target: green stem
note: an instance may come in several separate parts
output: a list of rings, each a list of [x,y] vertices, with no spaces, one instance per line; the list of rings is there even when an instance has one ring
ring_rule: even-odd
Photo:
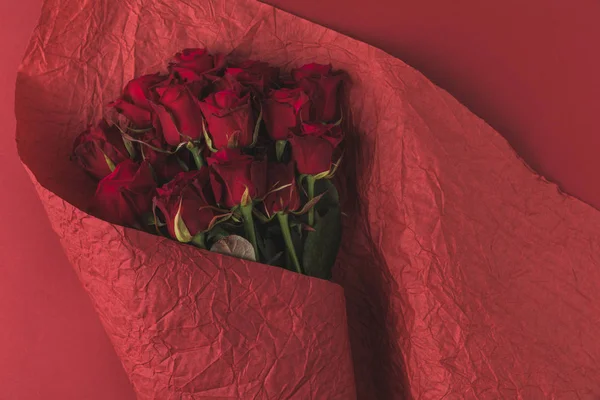
[[[285,150],[287,143],[287,141],[285,140],[277,140],[276,143],[276,157],[278,161],[282,161],[282,160]]]
[[[204,232],[196,234],[193,238],[192,237],[191,243],[197,247],[202,249],[206,249],[205,240],[205,234]]]
[[[303,273],[298,259],[295,250],[292,240],[288,218],[288,215],[283,213],[278,212],[277,215],[278,219],[286,246],[289,255],[292,261],[297,272],[301,274]]]
[[[308,200],[309,202],[313,200],[314,196],[315,183],[316,181],[315,177],[311,175],[307,175],[307,180]],[[314,207],[311,207],[308,212],[308,223],[311,228],[314,224]]]
[[[187,147],[192,154],[194,161],[195,164],[198,170],[199,170],[205,165],[203,160],[200,154],[200,149],[196,146],[190,143]]]
[[[253,217],[252,213],[253,207],[252,203],[246,205],[240,205],[241,214],[242,214],[244,222],[244,226],[246,234],[248,238],[253,246],[256,260],[259,261],[259,253],[257,241],[255,228],[254,226]]]

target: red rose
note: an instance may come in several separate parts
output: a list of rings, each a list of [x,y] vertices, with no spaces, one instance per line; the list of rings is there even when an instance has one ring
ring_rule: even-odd
[[[214,73],[225,66],[225,57],[220,54],[210,55],[206,49],[195,48],[197,49],[185,49],[181,52],[176,54],[173,61],[169,64],[169,69],[171,72],[175,72],[183,79],[189,82],[192,82],[202,80],[204,74]]]
[[[138,164],[130,160],[126,160],[119,164],[114,171],[99,182],[94,199],[94,209],[101,218],[113,223],[132,226],[141,219],[144,214],[151,212],[152,206],[152,200],[156,186],[149,163],[145,162]]]
[[[152,120],[151,113],[152,109],[148,100],[152,98],[151,89],[165,80],[168,77],[158,74],[145,75],[131,80],[124,88],[122,96],[113,102],[109,103],[109,106],[114,108],[130,120],[136,127],[145,127],[150,125]]]
[[[300,120],[305,121],[309,121],[309,100],[307,95],[299,88],[293,89],[284,89],[272,90],[263,105],[263,115],[269,136],[274,140],[286,140],[289,133],[289,129],[297,126]]]
[[[251,145],[253,141],[253,133],[255,126],[255,120],[251,106],[249,93],[241,98],[235,91],[225,90],[216,93],[207,97],[204,101],[200,102],[200,107],[208,125],[208,131],[211,137],[213,146],[217,149],[241,147],[245,147]]]
[[[171,80],[163,85],[155,88],[158,98],[157,104],[151,103],[154,110],[160,122],[160,129],[166,141],[170,145],[175,146],[184,141],[192,139],[197,140],[202,137],[202,116],[198,100],[193,96],[188,88],[184,85],[178,84]]]
[[[269,87],[274,85],[278,81],[279,73],[279,69],[271,66],[265,62],[248,60],[235,67],[227,68],[225,71],[224,79],[233,82],[238,82],[242,87],[255,89],[254,90],[259,93],[264,93]]]
[[[191,82],[185,82],[184,80],[186,86],[189,90],[192,95],[197,99],[202,99],[206,97],[210,93],[215,91],[211,81],[208,79],[204,79]]]
[[[321,121],[332,121],[340,119],[340,106],[339,97],[342,84],[345,75],[342,73],[333,73],[331,65],[322,65],[313,63],[302,66],[301,68],[292,70],[292,77],[297,83],[308,95],[312,104],[312,114],[311,119]]]
[[[340,126],[335,124],[307,123],[302,123],[301,135],[290,135],[288,139],[291,144],[292,150],[292,155],[300,174],[315,175],[324,172],[329,171],[331,167],[333,153],[335,149],[341,141],[343,137]]]
[[[266,192],[266,162],[261,160],[257,160],[250,156],[242,154],[240,149],[223,149],[206,159],[210,168],[210,180],[217,204],[230,208],[241,204],[245,191],[248,195],[251,199],[261,198]]]
[[[156,206],[164,215],[169,232],[172,237],[184,242],[190,241],[191,237],[185,237],[176,225],[176,218],[180,218],[191,236],[208,230],[213,219],[218,215],[214,208],[214,199],[211,190],[208,167],[205,167],[198,171],[183,172],[179,174],[171,181],[158,189],[153,201]]]
[[[268,188],[269,192],[263,202],[266,214],[270,216],[278,212],[283,212],[296,211],[300,208],[301,204],[295,177],[294,163],[291,162],[287,164],[277,163],[269,163],[267,172],[268,180]]]
[[[189,166],[191,161],[190,153],[185,149],[180,150],[174,154],[169,154],[166,151],[172,150],[167,145],[163,137],[154,130],[143,134],[140,139],[146,144],[140,143],[138,148],[141,153],[143,159],[149,162],[157,176],[159,182],[165,182],[169,181],[179,173],[187,171],[186,166]],[[164,152],[155,149],[165,150]]]
[[[148,147],[145,147],[144,152],[145,158],[151,165],[160,183],[161,182],[168,182],[175,176],[181,172],[185,172],[186,170],[182,165],[188,163],[183,159],[179,157],[181,155],[164,153],[156,151]],[[184,149],[177,153],[185,154],[186,150]]]
[[[110,174],[116,165],[128,159],[129,155],[120,132],[115,126],[110,126],[104,121],[102,121],[95,126],[90,127],[75,139],[73,151],[74,158],[82,168],[95,177],[101,179]]]

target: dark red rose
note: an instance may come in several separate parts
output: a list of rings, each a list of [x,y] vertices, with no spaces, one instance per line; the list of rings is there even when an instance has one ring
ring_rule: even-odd
[[[255,89],[254,90],[259,93],[264,93],[267,89],[278,81],[279,73],[279,69],[271,66],[265,62],[248,60],[238,65],[226,69],[224,79],[234,81],[240,83],[242,87]]]
[[[167,152],[175,149],[167,145],[163,137],[158,134],[153,130],[143,134],[139,139],[145,143],[138,143],[138,148],[142,158],[150,163],[160,183],[161,182],[167,182],[177,175],[178,173],[187,171],[191,163],[191,154],[185,149],[180,149],[176,154],[170,154]]]
[[[130,160],[126,160],[119,164],[114,171],[99,182],[95,195],[93,208],[100,217],[112,223],[133,226],[142,219],[144,214],[151,212],[152,208],[152,199],[155,193],[156,186],[150,166],[146,161],[138,164]]]
[[[274,140],[286,140],[289,133],[289,129],[297,126],[302,121],[308,121],[310,108],[308,96],[300,88],[292,89],[284,89],[272,90],[263,105],[263,116],[269,136]]]
[[[187,150],[185,149],[180,150],[177,154],[162,153],[147,147],[144,151],[146,159],[151,165],[158,178],[159,182],[166,182],[170,180],[175,176],[181,172],[184,172],[190,168],[184,168],[183,165],[187,165],[188,161],[184,159],[190,157],[181,157],[186,154]]]
[[[342,73],[333,73],[331,65],[322,65],[313,63],[302,66],[301,68],[292,70],[292,77],[297,82],[298,86],[306,92],[311,101],[311,119],[319,121],[334,121],[340,119],[340,91],[345,75]]]
[[[176,54],[173,61],[169,64],[169,70],[178,74],[183,79],[189,82],[199,81],[203,79],[203,75],[208,74],[215,74],[218,70],[223,68],[225,64],[225,57],[220,54],[210,55],[206,49],[197,48],[193,49],[185,49],[181,52]]]
[[[210,184],[208,166],[200,170],[180,173],[174,179],[157,190],[157,194],[153,200],[155,205],[164,215],[169,232],[173,238],[186,242],[192,239],[184,236],[176,226],[176,218],[180,218],[192,237],[209,229],[211,223],[218,214],[214,207],[214,201]]]
[[[175,146],[190,139],[197,140],[201,138],[203,133],[202,128],[202,115],[199,102],[185,85],[176,83],[172,80],[160,86],[155,88],[155,90],[158,96],[157,103],[151,103],[160,123],[160,129],[166,141],[170,145]]]
[[[278,212],[284,212],[297,211],[301,205],[300,198],[296,184],[294,162],[287,163],[289,164],[275,163],[269,163],[267,172],[268,180],[268,193],[263,202],[266,214],[270,216]]]
[[[215,91],[212,82],[208,79],[204,79],[191,82],[184,82],[186,86],[190,91],[193,96],[197,99],[202,99],[211,93]]]
[[[262,198],[266,192],[266,170],[267,166],[266,161],[254,159],[252,156],[242,154],[240,149],[223,149],[209,157],[207,161],[210,168],[210,180],[217,204],[230,208],[241,204],[246,190],[248,195],[252,199]]]
[[[316,175],[330,170],[332,162],[333,152],[343,138],[343,134],[339,125],[333,124],[309,123],[303,123],[300,135],[291,134],[288,138],[292,148],[292,155],[300,174]]]
[[[75,139],[73,151],[74,158],[82,168],[96,178],[101,179],[110,174],[115,166],[129,158],[129,154],[126,148],[120,131],[114,126],[109,126],[105,121],[101,121],[96,126],[90,127]]]
[[[152,121],[151,111],[152,111],[149,101],[152,97],[152,88],[157,85],[163,82],[168,77],[158,74],[154,74],[141,76],[130,81],[124,88],[122,96],[113,102],[109,103],[109,106],[114,108],[130,120],[136,127],[146,127],[150,125]]]
[[[253,133],[255,126],[255,120],[250,101],[250,94],[240,97],[235,91],[225,90],[216,93],[207,97],[204,101],[200,102],[200,106],[208,125],[207,129],[212,141],[213,147],[217,149],[244,147],[249,146],[253,140]]]

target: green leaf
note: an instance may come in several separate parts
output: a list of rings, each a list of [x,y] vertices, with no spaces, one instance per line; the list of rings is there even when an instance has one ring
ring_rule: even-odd
[[[242,195],[240,204],[241,208],[246,207],[250,205],[252,205],[252,200],[250,196],[248,187],[246,186],[245,190]]]
[[[143,215],[143,221],[144,221],[146,225],[156,225],[157,227],[161,227],[166,226],[166,224],[158,220],[153,212],[150,212]]]
[[[287,140],[277,140],[276,143],[276,157],[278,161],[282,161],[286,148],[287,144]]]
[[[339,207],[339,195],[337,189],[333,183],[329,180],[317,180],[315,186],[315,195],[324,195],[316,205],[315,208],[318,210],[325,210],[331,207]]]
[[[304,247],[303,262],[303,268],[306,275],[324,279],[331,279],[332,275],[332,269],[335,263],[341,241],[341,213],[339,207],[332,207],[323,215],[316,214],[316,221],[314,227],[314,231],[308,232]]]
[[[205,120],[203,119],[202,123],[203,133],[205,140],[207,146],[211,152],[217,152],[217,148],[216,150],[213,145],[212,140],[208,132],[207,132]]]
[[[193,238],[187,227],[182,219],[181,214],[181,210],[182,204],[180,200],[179,208],[174,220],[174,229],[176,237],[178,241],[186,243],[190,242]]]
[[[113,172],[114,171],[116,167],[113,161],[102,151],[103,155],[104,155],[105,161],[111,172]]]
[[[307,275],[324,279],[331,279],[332,275],[332,269],[335,263],[341,241],[341,210],[339,206],[339,195],[334,185],[329,180],[317,181],[315,192],[324,195],[315,207],[315,223],[313,227],[314,230],[307,233],[302,259],[303,269]]]
[[[341,124],[343,120],[343,108],[342,110],[340,106],[340,112],[341,116],[339,120],[334,123],[333,126],[337,126]]]
[[[206,249],[206,234],[203,232],[196,234],[192,239],[190,243],[199,248]]]
[[[315,207],[315,206],[321,199],[325,194],[326,193],[323,193],[319,195],[314,197],[313,199],[308,201],[299,211],[293,212],[292,213],[296,215],[302,215],[309,211],[310,209]]]

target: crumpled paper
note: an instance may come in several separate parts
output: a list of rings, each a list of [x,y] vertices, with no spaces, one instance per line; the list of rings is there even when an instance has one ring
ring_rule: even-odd
[[[499,134],[412,68],[378,49],[252,0],[200,0],[168,2],[157,0],[47,0],[18,77],[16,102],[18,148],[58,236],[89,294],[140,399],[252,398],[329,399],[551,399],[596,398],[600,396],[600,269],[600,213],[564,193],[527,168]],[[349,132],[340,183],[345,214],[343,243],[335,270],[335,284],[252,263],[202,251],[161,238],[106,223],[83,212],[93,192],[93,182],[68,161],[73,137],[102,114],[102,108],[131,77],[161,69],[170,56],[184,47],[200,47],[265,61],[286,69],[310,62],[329,63],[348,72],[353,82],[350,98],[351,121],[356,131]]]

